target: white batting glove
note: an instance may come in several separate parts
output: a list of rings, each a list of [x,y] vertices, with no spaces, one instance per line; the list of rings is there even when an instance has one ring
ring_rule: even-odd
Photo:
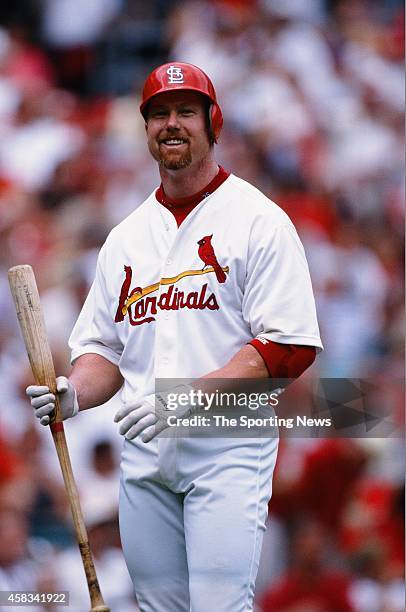
[[[30,398],[31,405],[34,409],[35,416],[39,419],[42,425],[49,425],[51,419],[51,415],[55,408],[55,395],[51,392],[47,386],[31,385],[26,388],[26,393]],[[72,383],[64,376],[56,377],[56,384],[59,398],[62,420],[65,420],[74,416],[79,412],[79,408],[76,391]]]
[[[156,393],[145,397],[141,402],[131,405],[124,405],[116,414],[114,418],[114,422],[122,422],[119,428],[119,433],[129,440],[132,440],[142,432],[141,439],[146,443],[150,441],[168,427],[167,418],[175,408],[168,408],[168,396],[172,394],[176,395],[183,394],[188,394],[192,391],[192,387],[188,385],[181,385],[168,391]],[[176,416],[181,417],[188,416],[192,411],[191,406],[176,407]]]

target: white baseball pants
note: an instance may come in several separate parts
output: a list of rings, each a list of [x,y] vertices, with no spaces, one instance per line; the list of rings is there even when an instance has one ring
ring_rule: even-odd
[[[154,440],[146,445],[139,439],[124,443],[121,467],[122,471],[120,497],[120,530],[124,554],[142,612],[247,612],[253,609],[254,589],[272,484],[272,476],[276,460],[278,439],[173,438]]]

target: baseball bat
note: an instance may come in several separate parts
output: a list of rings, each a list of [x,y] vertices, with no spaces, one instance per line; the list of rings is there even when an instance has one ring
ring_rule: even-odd
[[[8,272],[9,283],[14,300],[16,311],[35,381],[39,385],[46,385],[55,396],[55,410],[51,420],[50,427],[59,461],[70,506],[77,540],[87,581],[91,604],[91,612],[109,612],[109,608],[105,604],[100,589],[89,544],[87,533],[80,505],[78,492],[74,478],[62,420],[60,406],[56,388],[55,373],[52,356],[46,334],[45,325],[37,286],[33,270],[30,265],[20,265],[11,268]]]

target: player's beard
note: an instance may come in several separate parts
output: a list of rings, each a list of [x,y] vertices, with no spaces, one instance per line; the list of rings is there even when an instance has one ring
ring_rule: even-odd
[[[187,145],[182,152],[172,150],[168,150],[163,146],[161,146],[165,137],[179,138],[181,136],[175,131],[168,130],[168,133],[162,134],[158,139],[149,141],[148,146],[150,152],[154,159],[158,162],[160,166],[168,170],[178,170],[186,168],[192,164],[192,156],[190,146],[190,142],[182,137],[182,139],[186,140]]]
[[[158,159],[159,164],[168,170],[177,170],[185,168],[192,164],[192,158],[189,146],[185,152],[186,153],[181,154],[173,152],[163,153],[160,148]]]

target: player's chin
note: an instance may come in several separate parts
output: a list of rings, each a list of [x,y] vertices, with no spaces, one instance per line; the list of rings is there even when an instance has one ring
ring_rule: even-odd
[[[177,170],[185,168],[191,165],[192,161],[190,154],[186,154],[182,155],[174,153],[171,154],[161,155],[160,162],[163,167],[168,170]]]

